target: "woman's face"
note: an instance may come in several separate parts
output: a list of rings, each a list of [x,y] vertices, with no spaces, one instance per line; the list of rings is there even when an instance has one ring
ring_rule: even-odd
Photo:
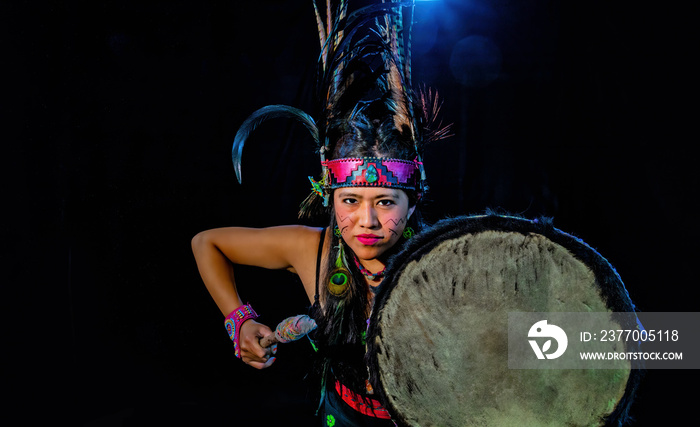
[[[401,190],[377,187],[347,187],[335,190],[333,195],[336,220],[344,241],[355,253],[359,259],[368,260],[377,258],[394,245],[400,239],[408,219],[416,207],[409,207],[409,201],[405,192]]]

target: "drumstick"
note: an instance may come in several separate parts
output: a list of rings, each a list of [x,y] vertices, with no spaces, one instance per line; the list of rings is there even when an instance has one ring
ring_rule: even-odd
[[[265,348],[277,343],[286,343],[298,340],[314,330],[317,326],[315,321],[307,315],[296,315],[288,318],[279,323],[274,333],[260,339],[260,345]]]

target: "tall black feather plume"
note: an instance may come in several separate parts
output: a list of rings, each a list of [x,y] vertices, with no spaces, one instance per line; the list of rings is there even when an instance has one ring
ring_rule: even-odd
[[[333,152],[334,135],[328,135],[328,131],[336,127],[333,122],[343,122],[357,113],[357,106],[373,103],[382,104],[383,112],[373,118],[381,120],[392,116],[396,131],[401,134],[400,141],[411,146],[414,153],[411,157],[421,161],[424,145],[422,122],[415,115],[415,98],[411,82],[411,59],[409,51],[413,16],[413,2],[391,1],[382,1],[382,3],[364,7],[350,14],[341,33],[345,35],[335,50],[325,50],[330,56],[324,60],[328,71],[320,82],[322,88],[326,88],[328,101],[324,112],[326,126],[320,131],[326,133],[320,136],[328,151]],[[421,187],[425,189],[425,175],[421,165]]]

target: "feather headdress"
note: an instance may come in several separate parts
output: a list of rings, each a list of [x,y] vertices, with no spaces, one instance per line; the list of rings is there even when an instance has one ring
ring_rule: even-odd
[[[436,92],[423,89],[416,92],[412,89],[410,46],[414,3],[410,1],[383,1],[353,10],[348,10],[348,1],[326,1],[323,8],[314,0],[313,4],[319,36],[320,48],[316,93],[317,106],[312,115],[290,106],[278,105],[263,107],[252,114],[241,126],[234,140],[232,156],[237,178],[241,182],[241,156],[247,137],[256,127],[269,118],[286,117],[298,120],[309,130],[317,146],[322,166],[322,177],[317,182],[310,177],[314,191],[302,204],[301,215],[309,214],[328,204],[329,190],[343,186],[370,185],[392,187],[415,190],[419,195],[428,188],[422,162],[423,148],[427,143],[448,136],[449,126],[442,127],[434,121],[440,106]],[[376,154],[371,157],[348,155],[357,136],[370,141]],[[412,162],[413,169],[406,167],[406,162]],[[353,160],[352,166],[342,160]],[[382,140],[381,135],[392,136]]]

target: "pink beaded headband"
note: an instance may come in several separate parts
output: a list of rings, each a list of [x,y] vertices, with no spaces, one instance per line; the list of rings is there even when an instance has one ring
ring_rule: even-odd
[[[418,190],[421,176],[420,169],[421,164],[417,160],[412,161],[390,158],[364,157],[360,158],[344,158],[325,161],[321,164],[329,171],[325,184],[328,189],[332,189],[344,187],[383,187],[413,190]]]

